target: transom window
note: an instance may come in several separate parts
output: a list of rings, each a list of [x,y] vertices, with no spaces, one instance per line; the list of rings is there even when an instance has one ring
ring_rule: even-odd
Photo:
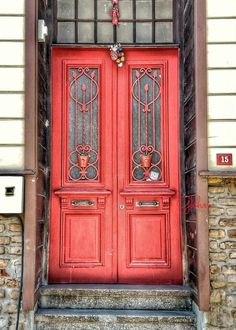
[[[175,5],[176,1],[172,0],[119,0],[120,17],[118,26],[113,26],[111,20],[112,0],[58,0],[54,2],[56,7],[54,13],[56,13],[54,35],[54,42],[58,43],[75,44],[73,43],[84,44],[109,44],[117,42],[124,44],[138,44],[171,43],[176,42],[175,37]]]

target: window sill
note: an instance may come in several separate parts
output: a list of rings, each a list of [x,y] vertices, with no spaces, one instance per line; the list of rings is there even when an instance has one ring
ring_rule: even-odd
[[[213,177],[230,178],[236,178],[236,171],[215,171],[201,170],[203,171],[199,171],[199,176],[207,178],[209,177]]]
[[[0,176],[21,176],[34,175],[35,173],[35,171],[31,170],[0,170]]]

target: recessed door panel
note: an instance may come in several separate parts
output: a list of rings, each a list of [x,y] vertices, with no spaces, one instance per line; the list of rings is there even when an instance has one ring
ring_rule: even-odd
[[[101,265],[103,257],[104,233],[104,228],[102,228],[101,218],[101,214],[86,214],[81,213],[77,214],[65,214],[63,218],[63,226],[62,233],[63,241],[61,245],[61,265],[66,266],[73,266],[88,267],[94,265]]]
[[[125,49],[126,62],[121,69],[111,59],[108,49],[64,48],[52,48],[52,160],[49,281],[55,283],[107,283],[178,284],[182,283],[182,270],[180,228],[179,180],[178,73],[178,49]]]
[[[166,215],[158,215],[148,214],[130,214],[128,217],[127,231],[128,230],[127,242],[126,242],[128,250],[130,254],[127,259],[127,267],[155,267],[159,265],[167,265],[168,263],[167,256],[168,258],[168,251],[169,243],[168,236],[167,232]]]

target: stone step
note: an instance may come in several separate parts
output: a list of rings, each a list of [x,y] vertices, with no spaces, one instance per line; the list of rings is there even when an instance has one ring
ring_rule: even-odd
[[[191,290],[185,286],[172,286],[144,285],[110,285],[106,284],[102,285],[86,284],[77,284],[71,285],[50,285],[42,287],[40,291],[39,308],[56,308],[99,309],[153,310],[191,310]]]
[[[189,311],[153,311],[145,310],[147,311],[139,310],[110,310],[100,309],[96,310],[66,309],[39,309],[35,316],[36,326],[36,330],[114,330],[188,330],[192,330],[196,329],[196,324],[195,315]]]

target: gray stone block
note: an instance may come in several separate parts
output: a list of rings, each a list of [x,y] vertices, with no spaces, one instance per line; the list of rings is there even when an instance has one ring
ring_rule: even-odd
[[[171,330],[169,329],[178,330],[192,330],[196,329],[195,316],[192,312],[186,311],[163,311],[119,310],[77,310],[40,309],[36,315],[36,330],[57,330],[61,329],[66,330],[72,330],[76,329],[81,330],[141,330]]]
[[[144,286],[140,285],[92,285],[78,285],[54,285],[42,287],[40,290],[40,295],[39,306],[42,308],[67,308],[90,309],[104,309],[157,310],[191,310],[191,292],[189,288],[184,286],[166,286],[148,285]]]

